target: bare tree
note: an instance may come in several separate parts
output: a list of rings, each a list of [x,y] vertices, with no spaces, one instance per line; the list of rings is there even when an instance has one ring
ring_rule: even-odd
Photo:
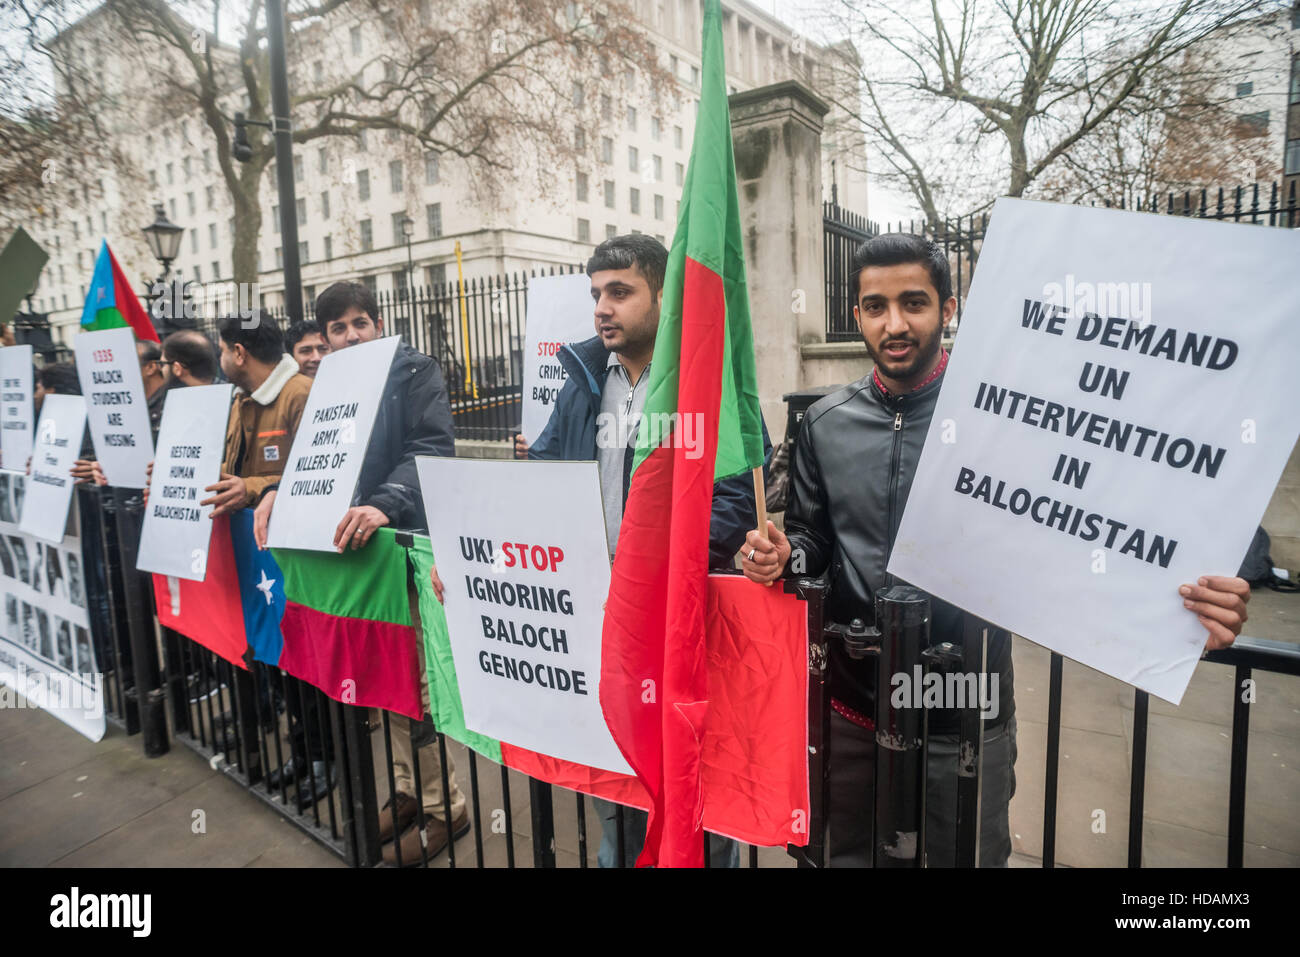
[[[531,174],[541,183],[578,161],[574,123],[591,123],[598,88],[611,88],[615,67],[634,66],[654,92],[665,95],[673,88],[645,35],[634,27],[631,11],[620,2],[563,6],[543,0],[463,0],[446,6],[421,0],[302,0],[286,3],[295,145],[336,137],[360,138],[365,130],[390,130],[422,149],[464,161],[468,181],[484,196],[498,195],[501,180]],[[264,123],[270,115],[270,73],[263,0],[249,0],[242,9],[237,48],[222,46],[211,32],[182,17],[168,0],[107,0],[107,5],[127,30],[142,41],[137,52],[146,63],[163,47],[179,68],[155,70],[170,111],[197,109],[216,145],[216,157],[234,208],[233,279],[256,280],[256,249],[264,218],[258,197],[262,176],[275,159],[274,140],[261,126],[248,126],[249,158],[241,164],[231,156],[233,113]],[[343,44],[361,27],[384,31],[382,48],[357,70],[341,74]],[[215,4],[199,2],[185,5],[184,12],[204,22],[218,13]],[[308,76],[307,61],[322,63],[321,76]]]
[[[1218,31],[1228,30],[1280,5],[1275,0],[963,0],[840,0],[825,26],[826,32],[851,39],[861,53],[861,60],[831,53],[827,68],[853,79],[833,87],[852,91],[835,103],[862,127],[886,165],[878,174],[907,188],[931,225],[951,214],[983,209],[998,195],[1021,196],[1046,175],[1072,163],[1080,166],[1087,143],[1099,156],[1114,156],[1096,139],[1119,135],[1118,119],[1129,119],[1121,134],[1144,143],[1140,119],[1169,108],[1170,98],[1158,95],[1159,87],[1199,41]]]

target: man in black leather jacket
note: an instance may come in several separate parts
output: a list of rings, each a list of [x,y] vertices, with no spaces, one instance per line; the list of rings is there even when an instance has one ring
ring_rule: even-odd
[[[851,283],[856,295],[855,316],[875,367],[869,375],[819,400],[807,411],[795,448],[784,534],[769,523],[766,536],[752,530],[741,550],[744,571],[753,581],[768,583],[782,576],[828,576],[827,621],[871,620],[875,592],[894,583],[886,568],[942,383],[948,357],[941,347],[941,333],[956,307],[946,255],[932,243],[912,235],[889,234],[865,242],[854,257]],[[832,699],[830,845],[832,866],[871,865],[871,796],[875,755],[874,728],[876,675],[873,659],[854,660],[832,642],[828,661]],[[1015,727],[1010,634],[994,628],[988,644],[988,689],[997,691],[980,702],[985,718],[981,779],[981,866],[1005,866],[1011,850],[1007,805],[1014,791]],[[926,838],[929,865],[950,867],[955,858],[957,709],[930,710]],[[1250,588],[1241,579],[1211,578],[1183,593],[1210,633],[1209,647],[1223,647],[1239,633]],[[931,642],[963,643],[963,611],[931,595]]]

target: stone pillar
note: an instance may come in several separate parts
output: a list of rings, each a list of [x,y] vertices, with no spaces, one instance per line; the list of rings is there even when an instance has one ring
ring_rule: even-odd
[[[801,343],[823,341],[825,325],[821,165],[821,133],[828,106],[798,81],[787,81],[734,94],[729,98],[737,180],[761,406],[774,445],[784,436],[786,412],[781,395],[801,387]]]

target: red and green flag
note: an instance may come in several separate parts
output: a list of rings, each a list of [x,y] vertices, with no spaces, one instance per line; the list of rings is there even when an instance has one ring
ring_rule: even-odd
[[[105,239],[101,246],[83,309],[81,324],[83,331],[98,331],[128,326],[132,328],[137,339],[159,342],[158,335],[121,269]]]
[[[709,527],[714,482],[762,466],[763,444],[725,77],[720,0],[706,0],[703,27],[702,89],[693,144],[676,230],[668,260],[657,337],[629,492],[619,536],[604,624],[600,695],[603,712],[615,740],[651,799],[646,845],[637,865],[702,866],[704,802],[700,755],[710,703],[706,666],[705,620]],[[684,423],[701,442],[678,442]]]
[[[261,659],[319,688],[336,701],[361,706],[376,707],[421,719],[424,712],[419,693],[419,664],[407,580],[407,549],[398,544],[391,528],[378,529],[364,549],[339,553],[289,549],[272,549],[282,577],[285,601],[280,627],[284,642],[276,660]]]

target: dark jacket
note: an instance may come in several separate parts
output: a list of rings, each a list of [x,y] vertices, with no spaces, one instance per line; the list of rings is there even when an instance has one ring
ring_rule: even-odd
[[[388,517],[391,527],[417,531],[427,531],[427,520],[414,457],[418,455],[454,456],[455,452],[451,410],[447,391],[439,365],[435,360],[402,343],[398,348],[382,393],[380,406],[360,474],[354,504],[375,507]]]
[[[790,498],[785,515],[785,530],[794,555],[804,555],[803,569],[789,561],[786,574],[818,576],[828,572],[830,589],[825,610],[826,622],[873,621],[874,592],[895,582],[886,569],[944,376],[903,397],[895,397],[881,391],[870,374],[814,403],[804,417],[791,468]],[[832,696],[868,716],[874,716],[875,680],[874,659],[850,659],[837,641],[829,649]],[[989,724],[1000,725],[1013,715],[1011,641],[1007,631],[993,630],[989,642],[989,672],[999,674],[999,711]],[[931,595],[931,644],[947,641],[962,645],[963,611]],[[930,730],[943,733],[958,730],[958,712],[937,710],[930,712]]]
[[[597,459],[597,419],[607,375],[609,354],[598,336],[580,343],[565,345],[557,355],[567,374],[546,427],[529,449],[529,458],[585,461]],[[715,483],[710,528],[710,567],[731,567],[735,554],[756,522],[752,477],[747,474]],[[623,499],[626,504],[635,450],[634,434],[624,454],[623,479]],[[771,457],[772,447],[764,425],[763,433],[765,462]]]

